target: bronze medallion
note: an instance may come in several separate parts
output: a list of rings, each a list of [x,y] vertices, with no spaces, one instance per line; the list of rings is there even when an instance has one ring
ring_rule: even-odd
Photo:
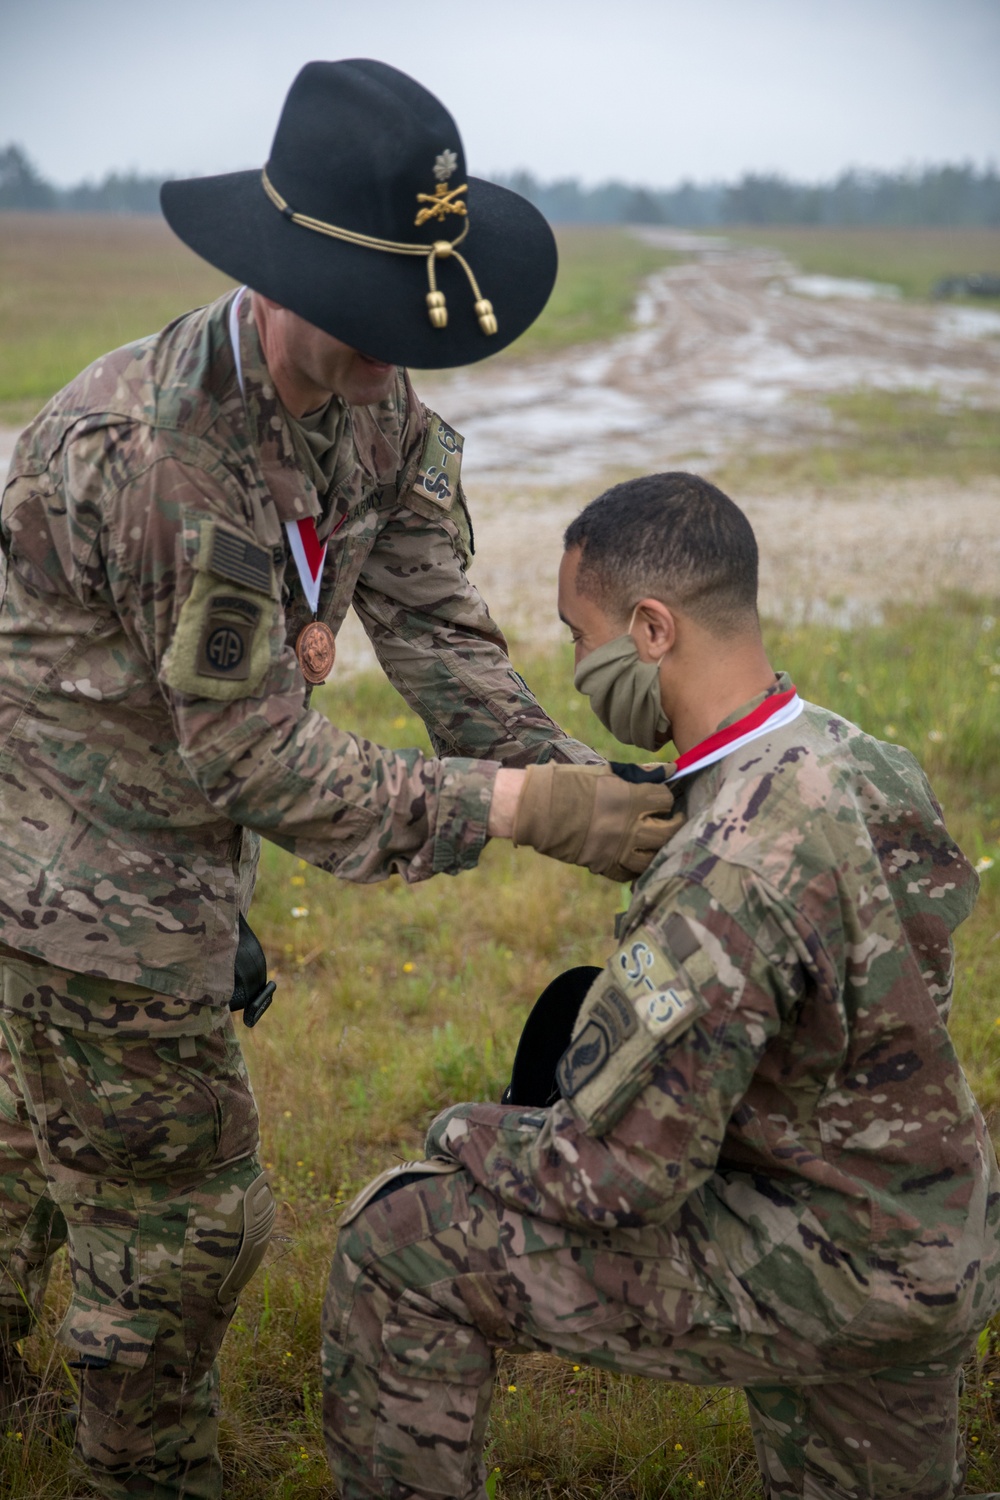
[[[336,643],[333,631],[323,622],[314,620],[305,625],[297,637],[294,648],[304,678],[311,685],[321,684],[325,681],[334,664],[336,652]]]

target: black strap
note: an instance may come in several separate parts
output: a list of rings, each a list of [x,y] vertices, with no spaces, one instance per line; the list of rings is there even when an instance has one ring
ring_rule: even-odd
[[[240,912],[238,945],[234,964],[234,988],[230,1003],[230,1011],[242,1011],[244,1023],[247,1027],[254,1027],[270,1005],[276,986],[275,981],[268,981],[266,959],[260,943],[247,921]]]
[[[609,762],[609,768],[614,775],[627,782],[635,784],[648,783],[654,783],[658,784],[667,782],[667,769],[665,765],[655,765],[645,766],[634,763]]]

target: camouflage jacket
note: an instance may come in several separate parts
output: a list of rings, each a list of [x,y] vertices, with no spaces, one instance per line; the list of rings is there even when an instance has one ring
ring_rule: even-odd
[[[982,1326],[999,1294],[998,1179],[993,1150],[946,1030],[953,983],[952,932],[973,907],[978,877],[947,833],[927,780],[907,750],[877,741],[823,708],[807,705],[801,717],[700,772],[680,795],[688,820],[636,885],[617,948],[586,998],[558,1073],[563,1098],[547,1112],[464,1104],[437,1118],[428,1148],[452,1154],[502,1200],[542,1220],[622,1231],[682,1221],[702,1248],[704,1271],[749,1334],[786,1320],[820,1344],[836,1325],[857,1342],[886,1346],[931,1323],[941,1338]]]
[[[339,877],[375,881],[396,870],[412,881],[472,866],[479,855],[497,762],[595,758],[548,719],[509,664],[503,637],[466,575],[471,533],[457,476],[461,439],[417,401],[404,371],[379,407],[347,409],[330,490],[322,501],[303,465],[262,357],[248,296],[241,301],[238,333],[245,397],[241,392],[228,330],[229,297],[95,363],[50,402],[16,445],[0,512],[0,942],[71,970],[127,981],[197,1002],[223,1003],[232,989],[237,900],[248,905],[259,833]],[[392,681],[421,715],[443,760],[381,749],[314,712],[291,644],[310,616],[282,523],[307,517],[330,539],[318,613],[336,632],[353,602]],[[207,647],[220,625],[239,643],[237,670]]]

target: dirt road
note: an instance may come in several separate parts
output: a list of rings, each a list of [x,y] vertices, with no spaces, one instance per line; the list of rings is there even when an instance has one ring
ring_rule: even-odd
[[[819,396],[860,385],[936,388],[941,394],[1000,406],[1000,313],[914,304],[870,294],[871,284],[796,275],[794,268],[768,251],[728,248],[718,241],[690,262],[651,276],[638,303],[638,329],[601,347],[567,352],[527,365],[478,365],[421,384],[466,436],[466,472],[479,483],[565,485],[619,467],[659,468],[721,459],[747,445],[788,447],[829,420]],[[671,247],[685,248],[698,242],[663,229],[644,232]]]
[[[562,530],[583,503],[619,473],[675,467],[708,468],[748,445],[780,449],[813,439],[829,420],[822,395],[860,385],[934,389],[944,396],[1000,408],[1000,313],[904,303],[859,284],[796,276],[795,268],[766,251],[729,248],[660,229],[647,231],[669,247],[693,251],[695,259],[653,275],[640,297],[636,330],[611,342],[526,362],[504,361],[419,381],[422,396],[466,435],[464,468],[478,541],[473,576],[510,635],[525,645],[549,642],[561,633],[552,601]],[[762,557],[762,605],[769,614],[848,621],[873,612],[891,597],[923,598],[945,586],[992,594],[1000,589],[1000,482],[985,480],[964,488],[941,481],[886,482],[849,489],[739,494],[759,535]],[[341,668],[370,660],[363,634],[349,622],[340,642]],[[14,435],[0,432],[0,480]]]

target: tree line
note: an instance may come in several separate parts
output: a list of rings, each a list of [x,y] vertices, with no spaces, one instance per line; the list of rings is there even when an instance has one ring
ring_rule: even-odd
[[[163,179],[159,177],[111,173],[99,183],[83,183],[67,188],[58,188],[44,180],[21,147],[13,143],[0,149],[0,210],[26,210],[30,211],[137,214],[159,214],[159,189]]]
[[[494,179],[524,195],[555,223],[620,223],[659,224],[702,228],[734,224],[885,225],[1000,225],[1000,176],[993,166],[979,170],[970,164],[932,166],[900,172],[848,170],[829,183],[802,184],[776,173],[748,173],[735,183],[696,184],[687,180],[670,189],[656,189],[614,181],[588,188],[573,177],[544,184],[527,170]],[[112,173],[99,182],[59,189],[44,180],[19,144],[0,148],[0,210],[158,214],[161,177]]]
[[[747,173],[736,183],[697,184],[686,180],[673,189],[659,190],[612,181],[589,189],[573,178],[546,184],[525,171],[496,179],[532,200],[553,223],[598,223],[621,222],[683,226],[703,228],[736,224],[894,225],[903,226],[1000,226],[1000,175],[993,166],[979,171],[970,164],[933,166],[906,172],[846,171],[830,182],[812,185],[796,182],[777,173]]]

